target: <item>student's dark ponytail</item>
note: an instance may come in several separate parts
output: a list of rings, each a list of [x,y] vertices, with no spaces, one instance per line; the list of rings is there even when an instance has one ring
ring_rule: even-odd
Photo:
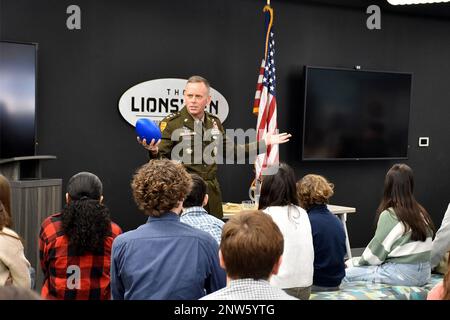
[[[93,174],[88,172],[82,172],[75,175],[68,181],[67,192],[70,198],[68,203],[64,208],[62,214],[62,225],[65,235],[68,237],[71,248],[76,255],[81,255],[87,252],[98,254],[103,254],[104,240],[111,232],[111,223],[110,214],[108,208],[101,203],[102,191],[102,184],[99,178]]]

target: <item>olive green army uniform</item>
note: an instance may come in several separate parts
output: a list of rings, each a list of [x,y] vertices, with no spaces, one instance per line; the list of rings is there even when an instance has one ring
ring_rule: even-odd
[[[256,152],[257,148],[261,148],[265,151],[265,146],[264,142],[258,143],[252,143],[244,145],[228,146],[234,142],[226,137],[224,128],[219,119],[219,118],[205,111],[204,121],[196,120],[188,113],[187,107],[183,107],[180,111],[169,115],[160,122],[160,128],[162,135],[158,154],[154,155],[150,152],[150,158],[165,158],[181,161],[189,173],[196,173],[206,181],[209,200],[208,204],[205,208],[209,213],[219,218],[223,218],[222,199],[221,191],[217,176],[217,159],[223,156],[224,152],[227,159],[234,158],[235,153],[240,152],[248,156],[251,151]]]

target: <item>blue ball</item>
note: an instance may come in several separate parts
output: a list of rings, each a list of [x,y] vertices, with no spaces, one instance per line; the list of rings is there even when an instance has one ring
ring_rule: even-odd
[[[156,143],[161,137],[161,133],[159,127],[152,120],[145,118],[141,118],[137,120],[135,128],[138,136],[141,140],[146,139],[146,144],[150,144],[153,138],[154,139]]]

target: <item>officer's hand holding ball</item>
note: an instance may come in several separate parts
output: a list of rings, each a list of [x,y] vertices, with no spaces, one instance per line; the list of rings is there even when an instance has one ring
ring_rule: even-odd
[[[154,154],[158,153],[158,146],[161,141],[161,133],[159,128],[152,120],[145,118],[141,118],[137,120],[135,128],[137,135],[137,141],[148,150]]]

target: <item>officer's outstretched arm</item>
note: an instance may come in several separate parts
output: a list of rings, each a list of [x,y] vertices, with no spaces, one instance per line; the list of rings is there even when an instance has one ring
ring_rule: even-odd
[[[259,141],[250,143],[245,143],[245,140],[255,138],[253,137],[247,137],[243,131],[241,131],[240,134],[236,134],[235,137],[229,137],[223,134],[223,146],[224,148],[223,153],[226,159],[233,162],[235,154],[237,158],[237,163],[243,163],[247,159],[252,159],[256,157],[256,155],[266,152],[268,146],[272,145],[281,144],[287,143],[292,135],[287,133],[275,134],[268,133],[265,137]],[[238,140],[236,144],[234,140]],[[234,132],[239,133],[239,130]]]

